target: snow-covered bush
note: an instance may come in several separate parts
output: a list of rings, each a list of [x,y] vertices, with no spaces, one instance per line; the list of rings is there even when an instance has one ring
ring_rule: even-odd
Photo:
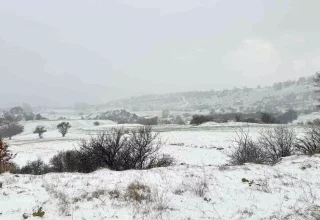
[[[237,165],[241,165],[245,163],[260,163],[273,164],[278,162],[282,157],[286,157],[294,154],[297,139],[294,130],[286,126],[278,126],[273,128],[269,129],[262,130],[259,135],[257,141],[253,141],[249,134],[248,130],[241,129],[237,132],[233,142],[236,143],[232,146],[234,149],[230,154],[232,164]]]
[[[318,125],[310,125],[308,126],[310,127],[306,128],[305,135],[302,137],[297,139],[296,145],[296,149],[302,153],[305,154],[312,155],[318,153],[320,153],[320,126]]]
[[[258,139],[258,144],[265,153],[266,158],[268,163],[276,163],[283,157],[291,156],[294,152],[296,137],[296,135],[293,129],[292,129],[287,126],[278,126],[271,129],[266,129],[260,132],[260,136]]]
[[[236,132],[236,137],[234,138],[232,146],[233,150],[229,155],[231,159],[231,163],[234,165],[242,165],[245,163],[256,163],[260,164],[265,162],[266,158],[265,152],[263,151],[257,143],[255,143],[249,135],[249,131],[244,129],[240,129],[240,130]]]

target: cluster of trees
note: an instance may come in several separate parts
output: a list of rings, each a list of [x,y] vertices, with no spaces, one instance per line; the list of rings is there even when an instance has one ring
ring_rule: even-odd
[[[94,119],[99,120],[110,120],[118,123],[119,124],[132,124],[151,125],[157,125],[158,123],[158,117],[153,117],[149,118],[143,117],[139,117],[138,115],[129,112],[124,109],[120,109],[122,110],[116,110],[108,111],[104,113],[101,114]]]
[[[8,111],[3,112],[2,116],[0,116],[0,137],[7,138],[11,139],[12,137],[21,133],[24,131],[24,126],[20,125],[19,122],[23,120],[27,121],[32,120],[46,120],[48,119],[44,117],[39,114],[34,114],[30,105],[25,103],[20,107],[14,107],[12,108]],[[43,130],[39,130],[38,128],[37,133],[41,136]]]
[[[186,124],[185,120],[179,115],[176,116],[170,115],[170,111],[168,110],[162,110],[162,117],[160,121],[158,122],[161,124],[177,124],[182,125]],[[188,117],[188,113],[187,115],[184,115],[184,117]]]
[[[212,121],[213,122],[222,123],[230,121],[240,122],[253,123],[275,124],[286,124],[291,122],[297,119],[299,114],[295,111],[291,109],[290,109],[285,112],[285,113],[278,114],[266,113],[267,112],[250,113],[246,114],[242,113],[230,113],[220,114],[198,115],[193,115],[190,124],[198,125],[203,123]]]
[[[19,118],[8,113],[4,113],[4,114],[0,119],[0,137],[8,138],[11,140],[12,137],[23,132],[24,128],[25,127],[21,125],[17,122],[19,122]]]
[[[313,82],[313,77],[300,77],[297,81],[293,80],[290,80],[283,82],[274,83],[272,87],[273,87],[274,90],[279,90],[287,88],[293,85],[308,85],[306,84],[312,85],[314,81]]]
[[[110,120],[121,124],[128,123],[135,123],[138,119],[139,118],[138,115],[129,112],[124,109],[120,109],[122,110],[113,110],[102,113],[94,119],[101,120]]]
[[[9,114],[5,114],[4,116],[0,118],[0,138],[9,138],[10,141],[12,137],[21,133],[24,131],[24,126],[20,125],[17,118]],[[62,122],[57,125],[57,126],[58,131],[62,134],[63,138],[67,134],[71,126],[69,122]],[[46,128],[42,125],[37,125],[33,132],[34,134],[38,134],[39,138],[42,139],[45,132],[47,132]]]
[[[27,121],[34,120],[48,120],[48,119],[42,116],[40,115],[42,114],[35,114],[32,112],[32,108],[30,106],[29,108],[27,104],[23,104],[24,107],[15,107],[11,108],[8,112],[4,112],[4,114],[10,115],[16,117],[18,121],[22,121],[23,120]]]
[[[62,135],[62,137],[66,137],[65,136],[68,132],[71,127],[70,123],[68,122],[62,122],[57,125],[58,132],[59,131]],[[38,125],[33,132],[34,134],[38,134],[40,140],[41,139],[43,138],[43,134],[48,131],[44,128],[46,127],[42,125]]]

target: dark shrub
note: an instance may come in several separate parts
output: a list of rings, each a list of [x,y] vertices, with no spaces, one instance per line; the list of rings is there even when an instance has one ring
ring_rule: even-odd
[[[320,153],[320,126],[318,125],[311,125],[307,128],[306,129],[305,134],[304,136],[297,139],[296,145],[296,149],[302,153],[304,154],[311,155],[318,153]]]
[[[206,122],[213,121],[213,116],[209,115],[193,115],[192,117],[192,121],[191,119],[190,124],[198,125]]]
[[[18,171],[16,172],[22,174],[40,175],[42,175],[51,172],[51,170],[49,166],[44,163],[41,159],[36,160],[31,162],[30,161]]]
[[[158,117],[148,118],[140,117],[139,119],[138,117],[137,123],[139,124],[148,126],[149,125],[158,125]]]
[[[51,168],[53,172],[76,172],[87,173],[92,172],[96,170],[102,166],[102,165],[97,162],[91,155],[84,152],[79,151],[75,150],[69,150],[67,151],[61,152],[54,156],[50,161]]]
[[[235,117],[235,121],[237,122],[241,122],[242,120],[241,119],[241,115],[240,114],[236,114]]]
[[[298,113],[295,111],[291,109],[282,114],[278,116],[277,115],[276,121],[277,121],[282,124],[285,124],[290,123],[297,119],[298,117]]]
[[[260,114],[260,118],[261,122],[265,123],[266,124],[273,124],[277,123],[276,119],[273,115],[269,113],[261,112]]]
[[[236,132],[236,136],[233,141],[233,145],[230,147],[234,148],[232,152],[229,155],[231,159],[231,163],[234,165],[242,165],[245,163],[256,163],[260,164],[265,162],[266,157],[264,152],[252,139],[249,135],[249,131],[248,130],[240,129],[240,130]]]
[[[277,126],[277,127],[270,129],[266,129],[260,132],[260,137],[258,138],[258,142],[261,148],[265,151],[265,155],[268,163],[275,163],[277,162],[283,157],[291,156],[293,154],[295,145],[296,137],[294,130],[286,126]]]
[[[93,124],[95,125],[93,126],[99,126],[100,125],[99,121],[95,121]]]

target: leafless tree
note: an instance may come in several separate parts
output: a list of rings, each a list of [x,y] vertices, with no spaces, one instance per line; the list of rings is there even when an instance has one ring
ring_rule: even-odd
[[[255,143],[249,135],[249,130],[244,128],[239,128],[241,129],[237,130],[236,135],[232,141],[232,146],[230,146],[234,149],[232,151],[229,155],[231,158],[231,163],[235,165],[242,165],[245,163],[264,163],[265,159],[265,154],[263,150],[259,147],[257,143]]]
[[[265,151],[268,162],[272,163],[276,163],[282,157],[291,156],[294,151],[295,143],[296,139],[296,135],[293,129],[288,127],[289,126],[282,126],[282,125],[270,129],[266,129],[261,131],[260,133],[260,137],[258,139],[259,146],[261,147],[263,151]]]
[[[162,166],[168,166],[174,162],[172,158],[165,155],[161,157],[157,154],[163,145],[163,143],[156,133],[152,133],[152,126],[138,127],[127,132],[124,128],[113,128],[110,133],[102,132],[96,137],[92,137],[90,141],[82,141],[80,151],[87,155],[89,155],[95,163],[100,164],[104,167],[107,167],[113,170],[141,169],[145,169]]]
[[[302,137],[297,138],[296,147],[297,150],[304,154],[306,154],[311,155],[316,153],[320,153],[320,126],[318,125],[310,125],[306,130],[305,135]]]

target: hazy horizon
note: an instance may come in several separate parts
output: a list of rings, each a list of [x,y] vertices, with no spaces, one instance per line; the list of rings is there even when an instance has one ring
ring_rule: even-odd
[[[320,69],[319,39],[320,35],[318,28],[320,2],[315,0],[306,1],[292,0],[253,0],[249,1],[215,0],[164,0],[158,1],[138,0],[133,2],[128,0],[108,1],[73,0],[67,1],[59,0],[47,2],[38,0],[24,1],[10,1],[0,0],[0,72],[2,84],[0,88],[0,108],[13,106],[26,102],[32,105],[67,106],[81,101],[93,104],[103,103],[110,100],[138,95],[178,92],[200,90],[221,89],[246,86],[251,87],[271,85],[276,82],[312,75]]]

